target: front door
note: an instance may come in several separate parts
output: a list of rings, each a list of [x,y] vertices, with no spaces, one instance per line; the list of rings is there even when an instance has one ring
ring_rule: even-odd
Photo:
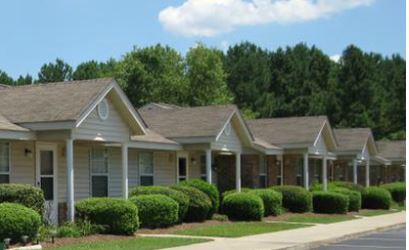
[[[58,201],[57,196],[58,192],[57,187],[57,145],[53,144],[42,144],[38,143],[36,147],[36,180],[37,186],[43,190],[45,199],[45,207],[44,216],[47,221],[52,224],[58,224]]]
[[[178,156],[178,170],[177,174],[178,182],[180,182],[188,179],[188,158],[187,154],[183,154],[179,153]]]

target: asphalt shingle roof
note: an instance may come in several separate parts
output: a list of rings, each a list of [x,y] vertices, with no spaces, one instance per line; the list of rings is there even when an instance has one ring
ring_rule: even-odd
[[[406,141],[401,140],[403,141],[377,141],[376,143],[379,153],[381,156],[391,160],[400,160],[405,161],[406,157]]]
[[[338,142],[338,150],[336,151],[362,151],[366,143],[368,138],[372,133],[370,128],[346,128],[342,129],[335,129],[333,130],[336,138]]]
[[[28,130],[12,123],[5,118],[5,117],[0,114],[0,132],[1,130],[12,131],[28,131]]]

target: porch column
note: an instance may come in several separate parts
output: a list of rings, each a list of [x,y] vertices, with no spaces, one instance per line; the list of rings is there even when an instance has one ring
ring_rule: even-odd
[[[74,176],[73,155],[73,139],[67,139],[66,142],[66,157],[67,179],[67,220],[70,222],[74,222]]]
[[[284,184],[284,158],[282,155],[280,158],[280,167],[281,177],[281,181],[280,185],[283,186]]]
[[[121,146],[122,158],[122,195],[124,199],[128,199],[128,145],[125,143],[124,142]]]
[[[306,190],[309,190],[309,165],[308,156],[308,152],[306,153],[304,153],[303,169],[304,173],[304,186]]]
[[[323,160],[322,165],[322,180],[323,190],[326,191],[327,191],[327,177],[328,179],[327,172],[327,158],[328,157],[324,156],[322,162]]]
[[[241,152],[236,152],[236,190],[237,192],[241,192]]]
[[[370,160],[368,155],[368,158],[366,162],[365,171],[365,186],[368,187],[370,186]]]
[[[212,183],[212,168],[211,170],[212,162],[212,154],[211,149],[207,149],[206,152],[206,179],[208,183]]]
[[[357,168],[357,161],[355,158],[353,161],[353,183],[356,184],[358,183],[358,176],[357,171],[358,173]]]

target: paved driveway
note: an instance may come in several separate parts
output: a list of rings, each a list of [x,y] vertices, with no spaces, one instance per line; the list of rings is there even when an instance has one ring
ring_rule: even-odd
[[[364,236],[357,238],[339,242],[317,248],[315,250],[339,250],[343,249],[348,250],[369,250],[392,249],[390,250],[399,249],[405,249],[406,240],[405,239],[405,227],[402,228],[384,231]]]

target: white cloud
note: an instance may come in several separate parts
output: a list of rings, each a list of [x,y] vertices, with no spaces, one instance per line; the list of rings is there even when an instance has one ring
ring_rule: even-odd
[[[206,36],[208,37],[231,31],[241,26],[269,23],[288,23],[308,21],[330,16],[330,15],[341,11],[371,4],[374,0],[187,0],[182,5],[175,7],[171,6],[164,9],[159,13],[159,20],[167,31],[187,36]]]
[[[338,63],[341,57],[341,55],[337,54],[330,56],[330,59],[335,62]]]

